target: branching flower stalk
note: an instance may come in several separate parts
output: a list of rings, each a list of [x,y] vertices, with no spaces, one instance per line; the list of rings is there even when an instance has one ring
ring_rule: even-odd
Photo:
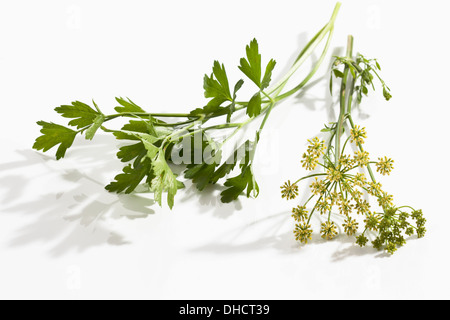
[[[394,206],[393,196],[382,189],[382,185],[376,179],[371,166],[375,166],[377,173],[388,176],[393,168],[393,160],[383,156],[372,162],[363,145],[367,135],[365,128],[356,125],[352,117],[352,107],[354,103],[361,103],[362,98],[368,94],[370,87],[375,91],[374,78],[380,82],[386,101],[391,98],[390,89],[379,75],[381,68],[376,59],[367,59],[361,54],[353,55],[353,37],[349,35],[346,57],[336,57],[331,71],[330,92],[335,78],[340,80],[339,107],[339,116],[337,122],[326,125],[322,131],[329,134],[328,143],[316,137],[308,141],[309,145],[301,160],[302,166],[307,170],[315,172],[299,179],[293,183],[289,181],[281,187],[283,198],[294,199],[298,196],[298,184],[304,180],[312,180],[310,186],[311,196],[302,204],[292,209],[292,216],[296,222],[294,233],[296,240],[306,244],[311,239],[313,232],[310,221],[314,213],[327,216],[321,226],[320,235],[325,239],[333,239],[338,233],[338,225],[332,218],[332,213],[335,208],[343,223],[341,225],[347,236],[355,236],[357,245],[365,246],[371,237],[373,248],[383,249],[392,254],[406,242],[405,237],[415,234],[420,238],[425,235],[425,219],[421,211],[408,206]],[[377,200],[375,207],[369,201],[370,196]],[[362,223],[358,221],[358,214],[363,219]],[[351,152],[349,146],[353,146],[355,151]]]
[[[116,114],[104,114],[93,100],[93,107],[78,101],[55,108],[56,113],[72,120],[67,124],[72,128],[39,120],[42,135],[36,139],[33,149],[47,151],[57,145],[56,159],[62,159],[78,134],[84,134],[86,139],[91,140],[99,130],[113,134],[117,139],[134,142],[132,144],[121,147],[117,155],[122,162],[127,163],[122,172],[115,177],[115,181],[106,186],[108,191],[132,193],[143,180],[154,194],[155,201],[162,205],[162,194],[167,192],[167,203],[172,209],[177,190],[185,185],[178,180],[171,166],[176,165],[187,165],[184,171],[184,177],[193,181],[198,189],[202,190],[208,185],[217,183],[221,178],[226,178],[225,184],[226,189],[221,193],[221,201],[230,203],[243,193],[248,197],[258,195],[259,189],[253,174],[253,164],[256,147],[264,127],[271,112],[280,102],[301,90],[317,71],[322,63],[329,48],[340,3],[337,3],[330,20],[311,40],[300,53],[289,71],[275,84],[271,86],[272,71],[277,63],[272,58],[263,70],[258,43],[254,38],[246,48],[246,57],[240,59],[239,68],[256,90],[254,94],[248,101],[237,101],[237,94],[243,85],[245,80],[240,79],[231,87],[224,65],[215,60],[211,75],[205,75],[203,83],[204,95],[209,100],[205,107],[195,109],[188,113],[166,113],[148,112],[129,99],[115,98],[119,105],[115,108]],[[234,136],[256,119],[261,121],[253,141],[248,140],[235,147],[230,158],[222,159],[223,147]],[[326,41],[320,57],[304,80],[289,90],[284,90],[291,78],[323,41]],[[119,129],[108,127],[110,122],[119,118],[126,118],[130,121]],[[227,133],[221,141],[214,138],[215,133],[223,131]],[[239,175],[227,178],[236,167],[239,162]],[[212,119],[222,119],[222,123],[210,125]]]

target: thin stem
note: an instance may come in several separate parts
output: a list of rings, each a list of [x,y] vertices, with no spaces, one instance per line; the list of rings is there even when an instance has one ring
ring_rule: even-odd
[[[347,82],[349,74],[349,68],[346,64],[344,71],[344,75],[342,79],[340,93],[340,110],[339,117],[337,125],[337,129],[335,140],[335,166],[338,167],[340,156],[340,138],[342,134],[342,130],[344,119],[345,112],[346,108],[346,101],[347,97],[346,90]],[[351,59],[352,55],[353,47],[353,38],[350,34],[348,37],[346,57]]]
[[[334,28],[331,28],[331,29],[328,36],[327,41],[320,57],[314,67],[301,83],[292,89],[276,97],[276,101],[279,101],[284,99],[299,91],[302,87],[304,87],[307,83],[315,74],[318,70],[322,63],[325,57],[331,43],[331,40],[334,32]]]
[[[300,53],[291,69],[289,71],[278,83],[268,90],[268,93],[271,94],[279,89],[280,87],[285,85],[291,77],[297,70],[306,60],[326,35],[328,33],[333,29],[335,20],[339,11],[341,5],[342,4],[338,2],[335,7],[330,20],[310,41]]]
[[[370,164],[366,164],[368,165],[366,167],[368,171],[370,176],[373,183],[376,183],[376,180],[372,170]],[[351,115],[348,115],[348,119],[353,130],[354,128],[355,130],[355,126],[352,118]],[[361,152],[364,152],[364,150],[362,146],[359,142],[357,142],[357,146],[358,146]]]
[[[314,174],[307,176],[303,177],[299,179],[295,182],[293,183],[296,184],[303,180],[314,177],[328,175],[325,173],[320,173],[318,174]]]

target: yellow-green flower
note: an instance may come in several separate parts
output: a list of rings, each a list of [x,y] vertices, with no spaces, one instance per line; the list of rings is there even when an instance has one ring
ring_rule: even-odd
[[[305,206],[302,206],[298,205],[298,206],[292,209],[292,216],[297,222],[301,222],[307,219],[308,215],[307,216],[308,212]]]
[[[311,140],[308,140],[309,145],[307,149],[307,152],[317,157],[320,157],[324,152],[326,148],[324,140],[320,140],[318,139],[320,138],[316,137]]]
[[[318,163],[318,157],[312,154],[303,153],[303,159],[301,160],[302,166],[303,167],[307,170],[311,171],[315,169]]]
[[[316,203],[316,209],[320,214],[324,214],[328,213],[331,209],[331,205],[326,198],[324,198]]]
[[[377,196],[383,191],[381,190],[382,186],[381,183],[368,182],[368,186],[369,184],[368,193],[373,196]]]
[[[351,142],[355,142],[358,144],[362,144],[364,143],[364,139],[367,138],[365,128],[360,128],[357,124],[355,127],[351,129]]]
[[[366,214],[366,218],[364,221],[365,224],[367,229],[370,230],[376,231],[378,230],[378,226],[380,222],[380,219],[376,213],[370,213],[370,212]]]
[[[341,155],[340,159],[339,160],[339,169],[345,171],[353,167],[355,163],[354,159],[352,159],[350,155]]]
[[[310,186],[311,191],[314,195],[318,195],[323,194],[326,190],[326,186],[323,180],[318,180],[317,176],[314,181]]]
[[[366,237],[362,234],[356,238],[356,242],[360,247],[364,247],[367,243],[368,242],[368,238]]]
[[[382,190],[378,197],[378,202],[380,206],[384,208],[391,207],[393,206],[393,196],[383,191]]]
[[[354,235],[357,231],[358,227],[358,223],[353,219],[349,216],[348,216],[344,222],[344,224],[342,225],[344,228],[344,230],[348,236]]]
[[[311,229],[311,225],[310,225],[305,222],[304,223],[298,224],[296,224],[294,232],[295,238],[296,240],[306,244],[308,241],[312,239],[312,234],[313,230]]]
[[[321,224],[321,234],[322,238],[329,240],[333,239],[337,234],[338,233],[337,230],[336,225],[335,223],[331,221],[328,221]]]
[[[340,197],[341,197],[340,193],[339,193],[335,191],[334,191],[330,193],[330,197],[331,205],[334,206],[332,205],[337,205],[340,201]]]
[[[364,174],[362,173],[358,173],[354,176],[353,180],[353,184],[362,188],[366,185],[367,181],[367,180]]]
[[[342,178],[342,173],[340,171],[333,168],[328,168],[327,173],[327,179],[331,182],[337,182],[341,180]]]
[[[370,209],[370,205],[368,201],[364,200],[360,199],[362,200],[356,202],[355,207],[357,214],[364,214],[368,213]]]
[[[356,152],[355,153],[354,158],[358,166],[362,167],[366,166],[369,162],[370,161],[369,157],[369,153],[365,151],[358,151]]]
[[[392,170],[393,170],[393,166],[394,160],[390,159],[391,158],[383,157],[385,158],[381,158],[377,159],[380,160],[376,163],[377,171],[378,172],[383,175],[389,175]]]
[[[297,184],[291,184],[289,180],[281,187],[282,198],[286,198],[288,200],[295,199],[298,194],[298,188]]]
[[[351,204],[349,199],[346,199],[342,198],[340,202],[339,207],[340,214],[347,215],[352,211],[352,209],[353,205]]]

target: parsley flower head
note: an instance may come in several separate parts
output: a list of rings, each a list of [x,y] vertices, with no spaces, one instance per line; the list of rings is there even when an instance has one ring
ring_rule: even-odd
[[[301,206],[299,204],[298,206],[292,209],[292,217],[296,220],[294,221],[300,222],[305,221],[308,216],[307,214],[308,212],[305,206]]]
[[[309,145],[307,149],[307,153],[312,154],[310,155],[315,155],[316,157],[320,157],[324,152],[326,148],[324,140],[320,140],[318,139],[320,138],[316,137],[311,140],[308,140]]]
[[[365,151],[357,151],[356,153],[355,151],[354,159],[358,165],[360,167],[366,167],[370,160],[369,157],[369,153]]]
[[[296,224],[294,231],[294,233],[296,240],[306,244],[308,241],[312,239],[312,235],[313,231],[311,228],[311,225],[310,225],[305,222],[304,223],[298,224]]]
[[[364,139],[367,138],[365,128],[360,128],[360,126],[356,125],[355,127],[351,129],[351,142],[354,142],[358,144],[362,144],[364,143]]]
[[[326,193],[326,186],[323,180],[319,180],[316,178],[314,182],[310,185],[311,192],[315,195],[319,195],[324,193],[325,191]]]
[[[340,171],[333,168],[328,168],[327,173],[327,179],[331,182],[337,182],[341,180],[342,178],[342,173]]]
[[[383,175],[389,175],[392,170],[393,170],[393,166],[394,160],[393,160],[389,158],[385,157],[383,158],[379,158],[379,161],[376,163],[377,171],[378,172]]]
[[[344,230],[348,236],[352,236],[352,235],[356,234],[358,228],[358,224],[355,219],[353,219],[349,216],[348,215],[342,226],[344,227]]]
[[[292,183],[288,180],[281,188],[282,198],[286,198],[287,200],[291,200],[296,198],[298,195],[298,185],[294,183],[295,184],[290,184]]]
[[[332,221],[328,221],[321,224],[321,234],[322,238],[330,240],[334,238],[337,234],[337,228],[336,224]]]

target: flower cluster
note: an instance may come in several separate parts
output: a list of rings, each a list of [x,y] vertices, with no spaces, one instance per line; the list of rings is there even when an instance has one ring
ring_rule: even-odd
[[[311,216],[315,213],[329,217],[321,225],[320,231],[322,238],[330,240],[338,236],[338,224],[331,219],[331,212],[335,211],[344,218],[342,225],[343,231],[349,236],[355,236],[357,245],[365,246],[370,240],[374,248],[383,249],[392,254],[405,243],[405,236],[411,236],[416,233],[418,237],[423,237],[426,231],[424,226],[426,221],[423,217],[421,210],[415,210],[409,207],[394,207],[393,196],[382,189],[382,184],[376,182],[370,169],[371,164],[375,165],[378,173],[384,175],[390,173],[393,168],[393,160],[386,157],[378,158],[378,162],[371,161],[368,152],[363,150],[362,145],[366,136],[365,128],[355,126],[350,132],[349,139],[360,149],[352,155],[345,153],[345,145],[337,163],[331,160],[332,152],[325,152],[325,142],[315,138],[310,141],[306,151],[303,156],[302,165],[308,170],[314,170],[318,164],[324,168],[324,172],[311,174],[293,183],[289,181],[282,186],[282,197],[290,200],[296,198],[298,194],[298,182],[309,177],[314,179],[309,185],[311,196],[305,203],[292,209],[292,216],[296,222],[294,233],[296,239],[302,243],[307,243],[313,232],[310,223]],[[310,212],[306,209],[311,199],[317,199]],[[377,206],[373,207],[369,201],[370,196],[375,198]],[[356,216],[361,216],[358,222]]]
[[[345,234],[356,237],[356,244],[362,247],[370,242],[375,249],[383,249],[392,254],[406,242],[406,238],[415,235],[420,238],[424,236],[426,231],[425,226],[426,221],[421,211],[408,206],[395,206],[393,196],[384,190],[382,184],[376,181],[372,167],[376,167],[376,172],[384,176],[390,174],[394,168],[394,161],[386,156],[378,158],[378,161],[372,161],[368,152],[364,150],[363,146],[367,137],[366,129],[354,124],[351,113],[353,101],[361,104],[363,95],[367,96],[370,87],[375,89],[373,80],[378,79],[383,89],[383,96],[388,101],[391,97],[390,90],[379,75],[380,65],[376,59],[367,59],[359,53],[355,59],[351,56],[353,39],[350,35],[349,40],[348,56],[336,57],[331,72],[330,89],[332,93],[333,76],[341,80],[340,100],[340,110],[338,120],[320,131],[329,133],[330,137],[328,141],[321,140],[317,137],[309,140],[307,148],[301,159],[302,167],[309,171],[315,171],[291,184],[289,180],[282,188],[282,197],[290,200],[298,196],[298,182],[307,179],[314,179],[309,185],[311,196],[303,203],[292,210],[292,216],[296,222],[294,233],[296,239],[302,243],[307,243],[313,232],[310,221],[314,213],[320,214],[321,225],[320,230],[322,238],[330,240],[336,237],[339,232],[338,220]],[[332,219],[332,213],[338,213],[339,220]],[[346,147],[352,144],[352,152],[346,152]],[[341,145],[341,139],[347,135],[345,142]],[[316,170],[318,167],[324,171]]]
[[[306,152],[303,155],[303,159],[301,160],[302,166],[306,169],[311,171],[314,170],[319,162],[319,159],[323,154],[326,148],[325,146],[325,142],[322,140],[318,140],[320,139],[316,137],[311,140],[308,140],[309,145]]]

